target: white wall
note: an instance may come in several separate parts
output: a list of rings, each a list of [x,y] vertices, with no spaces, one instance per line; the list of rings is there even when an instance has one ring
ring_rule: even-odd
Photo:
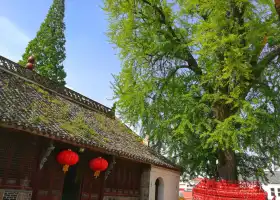
[[[267,192],[268,196],[268,200],[272,200],[273,197],[271,195],[271,188],[274,188],[275,193],[276,197],[276,200],[278,200],[278,199],[280,200],[280,195],[279,197],[278,194],[278,187],[280,190],[280,184],[269,184],[267,185],[262,185],[263,189]]]
[[[179,194],[179,188],[180,176],[180,172],[178,172],[154,166],[151,166],[150,181],[150,185],[149,200],[155,200],[155,183],[158,178],[162,179],[163,183],[163,195],[162,199],[160,193],[159,196],[160,200],[178,200]],[[159,189],[159,194],[161,190],[162,189]]]
[[[191,180],[184,182],[180,182],[179,190],[180,189],[184,189],[186,191],[193,191],[191,190],[195,187],[194,186],[198,184],[201,180],[193,179],[195,180]]]

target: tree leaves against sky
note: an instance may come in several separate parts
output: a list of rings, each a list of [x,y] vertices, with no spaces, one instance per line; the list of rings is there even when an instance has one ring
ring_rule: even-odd
[[[142,135],[148,135],[153,144],[160,143],[158,151],[167,154],[183,166],[186,173],[192,176],[202,175],[217,176],[217,168],[221,168],[223,163],[216,164],[217,159],[221,160],[219,156],[221,152],[233,152],[237,160],[234,164],[239,173],[245,177],[249,175],[263,176],[263,169],[271,167],[272,162],[279,162],[280,129],[279,106],[279,77],[280,29],[279,18],[272,0],[255,1],[251,0],[212,0],[208,1],[200,0],[105,0],[104,10],[108,13],[110,26],[108,35],[119,51],[119,55],[122,61],[122,71],[115,76],[114,89],[118,110],[125,121],[133,125],[142,124]],[[256,162],[260,160],[266,162]]]
[[[49,78],[52,80],[57,82],[62,85],[65,85],[65,80],[66,74],[64,70],[63,62],[66,58],[65,49],[65,42],[66,42],[64,33],[65,29],[64,18],[65,4],[64,0],[54,0],[44,21],[41,25],[39,30],[35,38],[29,42],[24,54],[19,62],[22,66],[26,65],[28,57],[32,55],[36,58],[36,66],[35,70],[40,74]]]

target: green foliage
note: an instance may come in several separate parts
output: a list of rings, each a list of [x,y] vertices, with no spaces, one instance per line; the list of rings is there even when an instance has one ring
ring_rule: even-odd
[[[162,0],[104,0],[104,10],[108,13],[110,26],[108,35],[119,51],[119,55],[122,61],[122,71],[116,76],[113,84],[118,111],[125,121],[135,126],[141,123],[143,136],[148,135],[151,143],[160,152],[168,155],[182,165],[187,173],[191,176],[203,175],[212,176],[217,176],[217,169],[228,165],[222,162],[220,155],[225,152],[233,152],[237,159],[238,171],[243,176],[249,175],[263,176],[263,170],[270,167],[272,162],[279,163],[280,153],[280,118],[279,114],[280,108],[279,90],[280,72],[279,60],[280,50],[280,26],[277,14],[271,1],[233,0],[229,1],[219,0],[201,1],[193,0]],[[266,160],[269,164],[254,161],[249,155],[255,154],[261,160]],[[215,164],[219,159],[219,167]]]
[[[52,6],[51,6],[47,16],[41,26],[35,38],[31,40],[26,48],[25,52],[19,62],[22,66],[26,65],[28,57],[32,55],[35,56],[36,62],[36,66],[35,70],[40,74],[49,78],[57,82],[62,85],[66,84],[64,80],[66,76],[64,69],[63,62],[66,58],[65,49],[65,37],[64,33],[65,29],[65,25],[63,21],[64,17],[64,13],[65,7],[64,0],[54,0]]]

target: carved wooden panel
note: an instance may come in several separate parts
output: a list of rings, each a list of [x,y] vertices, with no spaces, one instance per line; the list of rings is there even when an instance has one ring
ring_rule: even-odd
[[[101,183],[101,179],[100,177],[96,179],[95,177],[94,179],[93,173],[87,172],[86,171],[84,178],[83,177],[82,192],[81,199],[84,200],[98,200],[98,199],[100,192]]]
[[[61,166],[57,163],[55,158],[55,154],[51,154],[48,158],[48,159],[43,168],[40,172],[40,175],[39,180],[40,180],[38,188],[37,200],[60,200],[62,196],[62,193],[64,181],[64,174],[63,174]]]
[[[5,189],[7,190],[2,189],[1,191],[0,189],[0,200],[31,200],[32,196],[32,191],[24,190],[13,190]]]
[[[0,143],[0,187],[5,188],[17,187],[28,188],[32,187],[31,181],[36,170],[36,166],[38,153],[38,146],[37,146],[33,136],[17,133],[11,133],[4,129],[0,129],[0,134],[1,138]]]
[[[141,173],[141,166],[140,166],[136,163],[135,163],[125,160],[118,159],[115,164],[111,174],[108,177],[108,178],[105,183],[105,188],[104,190],[105,196],[135,196],[133,197],[139,196],[140,185]]]

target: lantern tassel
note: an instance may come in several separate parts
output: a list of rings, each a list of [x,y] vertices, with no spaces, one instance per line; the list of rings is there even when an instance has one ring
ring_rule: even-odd
[[[96,178],[100,175],[100,171],[95,171],[94,176]]]
[[[68,170],[69,168],[69,165],[64,165],[63,168],[64,175]]]

